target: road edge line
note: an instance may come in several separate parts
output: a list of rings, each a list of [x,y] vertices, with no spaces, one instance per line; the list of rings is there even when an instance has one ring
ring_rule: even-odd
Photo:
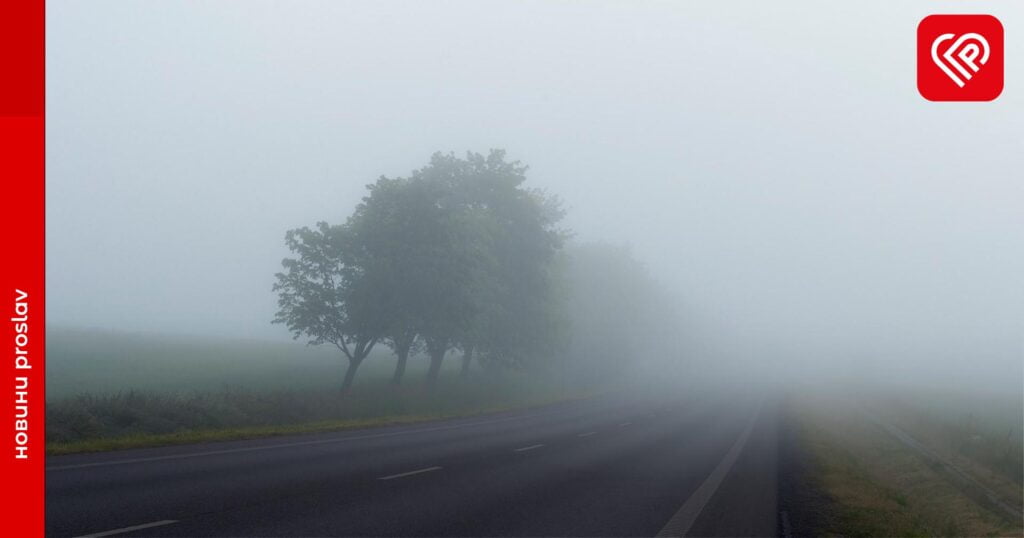
[[[162,520],[154,522],[126,527],[79,536],[75,538],[99,538],[141,530],[178,523],[178,520]]]
[[[761,412],[762,405],[760,401],[745,428],[732,446],[715,468],[709,475],[658,533],[656,537],[680,537],[685,536],[719,487],[728,473],[732,468],[746,444]]]

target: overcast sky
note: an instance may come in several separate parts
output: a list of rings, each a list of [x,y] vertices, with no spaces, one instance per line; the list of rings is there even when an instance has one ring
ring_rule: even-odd
[[[578,239],[628,243],[655,275],[680,293],[691,320],[752,355],[768,349],[809,361],[862,364],[909,356],[903,367],[916,370],[929,362],[1011,372],[1020,379],[1024,330],[1024,5],[1020,2],[771,2],[570,3],[566,2],[108,2],[48,1],[48,198],[47,241],[49,324],[286,339],[285,329],[269,325],[277,304],[270,288],[282,257],[284,230],[322,220],[342,222],[377,175],[403,175],[427,162],[431,152],[502,149],[531,166],[530,183],[563,197]],[[993,13],[1006,27],[1006,90],[993,103],[931,103],[915,88],[915,26],[928,13]]]

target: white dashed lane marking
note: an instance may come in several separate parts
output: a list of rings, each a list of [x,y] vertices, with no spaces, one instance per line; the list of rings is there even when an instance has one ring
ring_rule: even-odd
[[[380,480],[390,480],[424,473],[439,470],[443,468],[438,466],[435,466],[416,470],[387,476],[378,478]]]

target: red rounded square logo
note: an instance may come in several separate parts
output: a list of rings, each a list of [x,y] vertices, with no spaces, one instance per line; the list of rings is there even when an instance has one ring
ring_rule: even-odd
[[[992,101],[1002,93],[1004,78],[1003,27],[999,20],[989,15],[930,15],[920,22],[917,33],[917,84],[919,92],[924,98],[933,101]]]

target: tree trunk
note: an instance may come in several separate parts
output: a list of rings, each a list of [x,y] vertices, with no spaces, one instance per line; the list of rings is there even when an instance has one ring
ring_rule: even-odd
[[[347,393],[349,390],[353,381],[357,370],[362,361],[361,360],[354,360],[350,359],[348,367],[345,374],[341,389],[342,393]]]
[[[460,374],[460,378],[464,379],[468,378],[473,357],[474,353],[474,347],[469,347],[464,351],[462,359],[463,359]]]
[[[409,348],[397,350],[398,359],[395,370],[391,382],[394,385],[400,385],[405,371],[409,353]]]
[[[426,381],[428,386],[432,387],[436,384],[443,359],[447,350],[442,350],[439,352],[436,350],[432,350],[430,354],[430,366],[427,373]]]

